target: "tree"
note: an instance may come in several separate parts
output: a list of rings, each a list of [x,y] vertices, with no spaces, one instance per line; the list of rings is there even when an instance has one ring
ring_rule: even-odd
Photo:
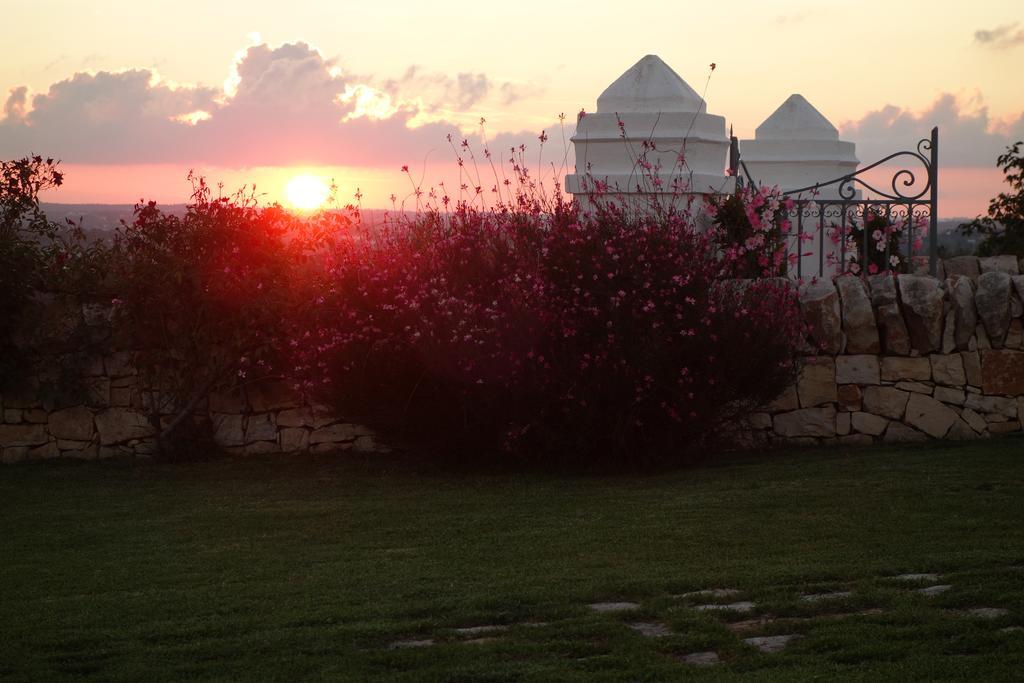
[[[998,157],[997,164],[1005,174],[1005,181],[1010,185],[1010,192],[1003,192],[991,200],[986,217],[978,217],[968,223],[962,224],[957,228],[965,235],[979,234],[984,238],[977,248],[978,255],[985,256],[1004,254],[1011,254],[1019,257],[1024,256],[1024,141],[1019,141],[1008,147],[1006,152]]]

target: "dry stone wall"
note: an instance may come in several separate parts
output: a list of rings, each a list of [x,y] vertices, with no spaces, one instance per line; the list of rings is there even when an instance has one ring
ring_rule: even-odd
[[[155,429],[144,409],[145,390],[135,369],[131,352],[118,352],[94,359],[81,365],[87,395],[81,404],[47,409],[38,390],[0,397],[2,420],[0,424],[0,462],[11,463],[36,459],[91,459],[117,457],[151,457],[156,451]],[[382,449],[370,430],[332,415],[323,407],[302,404],[283,382],[270,380],[256,383],[225,393],[213,393],[199,407],[193,417],[199,424],[206,423],[217,446],[232,454],[323,452],[349,450],[369,451]],[[172,416],[165,415],[160,418],[165,424]]]
[[[877,275],[862,279],[850,276],[804,284],[798,293],[811,334],[798,381],[769,405],[749,415],[732,428],[739,446],[756,447],[778,444],[907,442],[934,439],[971,439],[1020,431],[1024,412],[1024,276],[1014,257],[960,257],[944,261],[942,278],[914,275]],[[41,377],[33,389],[0,396],[0,463],[57,458],[95,459],[118,456],[149,457],[155,453],[155,430],[144,408],[146,391],[136,370],[133,352],[121,351],[82,358],[76,365],[85,394],[78,403],[54,405],[42,398]],[[195,420],[207,424],[217,445],[232,454],[291,453],[383,449],[370,430],[331,414],[326,408],[301,404],[283,382],[267,380],[225,393],[213,393],[197,408]],[[85,324],[101,331],[104,320],[92,306],[79,311]]]
[[[779,444],[908,442],[935,439],[972,439],[1021,431],[1024,410],[1024,278],[1016,257],[979,258],[966,256],[944,261],[938,278],[916,275],[841,276],[832,281],[816,281],[800,287],[801,306],[812,334],[798,381],[768,406],[746,417],[738,427],[737,440],[744,446]]]

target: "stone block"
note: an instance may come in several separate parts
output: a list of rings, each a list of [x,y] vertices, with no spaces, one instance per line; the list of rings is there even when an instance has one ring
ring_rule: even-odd
[[[95,415],[95,422],[100,438],[100,444],[105,446],[124,442],[132,439],[145,438],[154,434],[154,429],[145,415],[136,411],[126,408],[115,407],[101,411]]]
[[[49,433],[56,438],[83,441],[91,441],[95,432],[93,417],[93,412],[84,406],[77,406],[53,412],[49,415],[48,429]]]
[[[839,294],[832,282],[826,279],[821,279],[802,285],[799,290],[799,301],[804,318],[809,327],[812,341],[824,354],[835,355],[842,351],[842,323]]]
[[[846,337],[846,354],[876,354],[881,350],[878,330],[870,300],[861,277],[845,275],[835,279],[835,285],[839,293],[842,310],[842,329]]]
[[[1016,256],[1010,255],[995,256],[979,258],[979,263],[980,271],[982,275],[993,272],[997,272],[1012,275],[1016,275],[1020,274],[1018,260]]]
[[[895,384],[895,388],[900,390],[928,395],[932,395],[934,388],[931,384],[927,384],[919,382],[908,382],[898,382]]]
[[[888,354],[909,355],[912,349],[909,333],[898,304],[887,304],[876,308],[876,314],[879,334],[884,352]]]
[[[756,412],[750,414],[747,418],[747,426],[752,429],[770,429],[772,426],[771,414],[764,412]]]
[[[851,414],[848,412],[841,412],[836,415],[836,434],[839,436],[844,436],[849,434],[851,430]]]
[[[1011,418],[1017,417],[1017,400],[1014,398],[995,396],[987,396],[968,393],[965,403],[966,407],[981,413],[998,414]]]
[[[3,422],[7,424],[18,424],[22,422],[22,410],[15,408],[3,409]]]
[[[245,437],[245,443],[250,443],[260,441],[277,441],[277,427],[275,422],[273,413],[262,413],[258,414],[249,415],[246,420]]]
[[[797,385],[799,402],[801,407],[812,407],[837,401],[835,362],[831,357],[817,357],[805,362],[801,368]]]
[[[963,362],[960,354],[933,354],[929,357],[934,383],[961,387],[967,383]]]
[[[964,408],[960,414],[962,419],[975,431],[980,434],[985,432],[987,429],[987,422],[982,416],[970,408]]]
[[[0,462],[7,464],[12,464],[24,461],[27,457],[29,446],[12,446],[8,447],[0,448]]]
[[[799,406],[797,389],[796,385],[790,385],[775,399],[765,408],[770,412],[775,412],[796,410]]]
[[[964,390],[956,388],[939,386],[935,388],[933,395],[934,398],[944,403],[962,406],[966,400],[966,396]]]
[[[886,418],[865,412],[852,413],[851,420],[852,429],[857,432],[874,436],[879,436],[884,433],[889,422]]]
[[[213,437],[214,441],[218,446],[225,447],[243,446],[245,441],[244,428],[244,417],[240,414],[221,414],[215,413],[211,415],[211,421],[213,429]]]
[[[937,280],[929,276],[902,274],[898,276],[898,286],[904,317],[913,348],[924,354],[939,350],[942,343],[944,308],[943,292]]]
[[[981,352],[981,368],[982,380],[981,384],[983,393],[993,395],[1024,395],[1024,352],[1009,350],[986,350]]]
[[[280,450],[285,453],[305,452],[309,447],[309,431],[301,427],[287,427],[280,430]]]
[[[876,386],[869,386],[864,389],[863,396],[863,409],[868,412],[894,419],[903,419],[910,394],[894,387]]]
[[[48,419],[48,413],[44,410],[40,408],[34,408],[30,409],[26,409],[22,411],[22,421],[33,424],[46,424]]]
[[[30,448],[27,454],[28,459],[33,460],[44,460],[55,459],[59,457],[61,453],[55,441],[50,441],[42,445]]]
[[[1010,302],[1011,280],[1009,275],[1004,272],[995,271],[984,273],[979,277],[975,300],[978,316],[984,328],[992,348],[1001,348],[1009,328],[1010,318]]]
[[[962,276],[970,280],[976,280],[981,273],[979,259],[974,256],[959,256],[943,260],[944,274],[946,278],[953,278],[958,276]]]
[[[862,403],[862,392],[859,386],[855,384],[838,385],[837,392],[837,398],[839,406],[842,410],[849,411],[856,411],[861,409]]]
[[[919,394],[910,394],[910,398],[907,404],[906,413],[904,420],[908,424],[935,438],[943,438],[958,417],[957,413],[953,409],[930,397]]]
[[[902,443],[923,442],[929,440],[926,435],[898,421],[891,421],[882,440],[887,443]]]
[[[1013,319],[1010,323],[1006,339],[1004,343],[1004,347],[1009,349],[1018,350],[1024,348],[1024,323],[1019,319]]]
[[[927,381],[931,379],[931,364],[926,357],[907,358],[886,356],[881,358],[881,379],[887,381],[918,380]]]
[[[979,351],[974,351],[961,352],[961,357],[963,362],[967,384],[980,387],[983,383]]]
[[[25,424],[11,425],[5,424],[0,426],[0,445],[6,449],[13,447],[29,447],[38,446],[47,443],[49,437],[44,426],[39,424]]]
[[[1002,434],[1013,433],[1021,430],[1021,425],[1019,421],[1015,420],[1010,420],[1005,422],[999,423],[989,424],[989,431],[994,434]]]
[[[339,423],[315,430],[310,435],[310,444],[336,443],[353,441],[358,435],[356,426],[348,423]]]
[[[958,441],[973,440],[978,438],[979,434],[972,429],[963,419],[958,418],[950,428],[946,435],[946,439]]]
[[[265,380],[248,386],[246,392],[252,410],[256,412],[265,412],[298,407],[300,402],[294,390],[284,380]]]
[[[947,289],[949,294],[951,309],[948,315],[953,322],[953,335],[956,348],[962,350],[967,349],[978,324],[978,318],[975,303],[974,285],[966,278],[954,278],[947,281]]]
[[[880,369],[878,357],[874,355],[852,355],[848,356],[837,356],[836,361],[836,381],[840,384],[876,385],[880,383]]]

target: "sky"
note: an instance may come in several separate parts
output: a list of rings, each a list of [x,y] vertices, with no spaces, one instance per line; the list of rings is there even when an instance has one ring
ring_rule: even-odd
[[[801,93],[854,143],[863,162],[912,146],[934,125],[940,126],[940,215],[967,216],[981,213],[1002,185],[994,159],[1013,141],[1024,138],[1024,10],[1019,1],[934,2],[861,0],[854,3],[776,1],[715,3],[673,2],[456,2],[319,0],[259,1],[0,0],[0,42],[8,53],[0,63],[0,159],[34,152],[61,159],[67,175],[65,187],[47,199],[63,202],[129,203],[145,198],[169,203],[187,200],[189,168],[231,188],[253,182],[268,200],[282,199],[288,180],[301,173],[334,179],[343,200],[361,189],[364,205],[384,207],[410,190],[402,165],[424,178],[443,177],[455,159],[446,139],[448,133],[501,150],[519,142],[536,148],[539,131],[547,130],[546,159],[560,162],[578,110],[592,111],[602,90],[645,54],[658,54],[700,93],[706,85],[708,112],[724,116],[742,139],[792,93]]]

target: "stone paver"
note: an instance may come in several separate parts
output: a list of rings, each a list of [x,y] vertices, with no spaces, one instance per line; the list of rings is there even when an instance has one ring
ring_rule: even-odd
[[[499,632],[507,630],[509,626],[501,625],[483,625],[479,626],[459,628],[454,630],[461,635],[475,635],[487,633]]]
[[[833,591],[835,592],[830,592],[811,594],[804,594],[800,596],[800,600],[807,602],[816,602],[828,600],[841,599],[849,597],[852,595],[852,591]]]
[[[673,634],[672,630],[662,623],[649,622],[628,623],[628,627],[646,637],[660,637],[669,636]]]
[[[1010,614],[1009,609],[999,608],[982,607],[965,610],[965,613],[969,616],[985,619],[995,619]]]
[[[782,651],[794,640],[803,637],[795,634],[789,634],[787,635],[766,636],[747,638],[743,641],[765,653],[774,653]]]
[[[928,581],[933,582],[938,580],[938,575],[933,573],[909,573],[890,577],[888,578],[895,580],[911,582]]]
[[[755,603],[747,601],[742,601],[726,604],[708,604],[695,606],[695,609],[703,611],[730,611],[742,613],[747,613],[752,611],[755,607]]]
[[[603,602],[593,603],[588,606],[594,611],[601,613],[618,612],[629,611],[639,609],[640,605],[634,602],[622,601],[624,602]]]
[[[712,666],[720,663],[720,659],[717,652],[709,651],[707,652],[700,652],[688,654],[681,657],[681,660],[685,663],[700,666]]]
[[[951,589],[952,585],[935,585],[919,589],[917,592],[927,596],[934,596],[945,592]]]
[[[420,640],[412,640],[398,641],[391,643],[388,647],[388,649],[405,649],[433,646],[436,642],[432,639],[422,639]]]
[[[707,589],[689,592],[674,597],[686,598],[695,597],[704,597],[721,598],[732,597],[737,595],[741,592],[737,589],[725,588],[717,588],[713,589]]]

